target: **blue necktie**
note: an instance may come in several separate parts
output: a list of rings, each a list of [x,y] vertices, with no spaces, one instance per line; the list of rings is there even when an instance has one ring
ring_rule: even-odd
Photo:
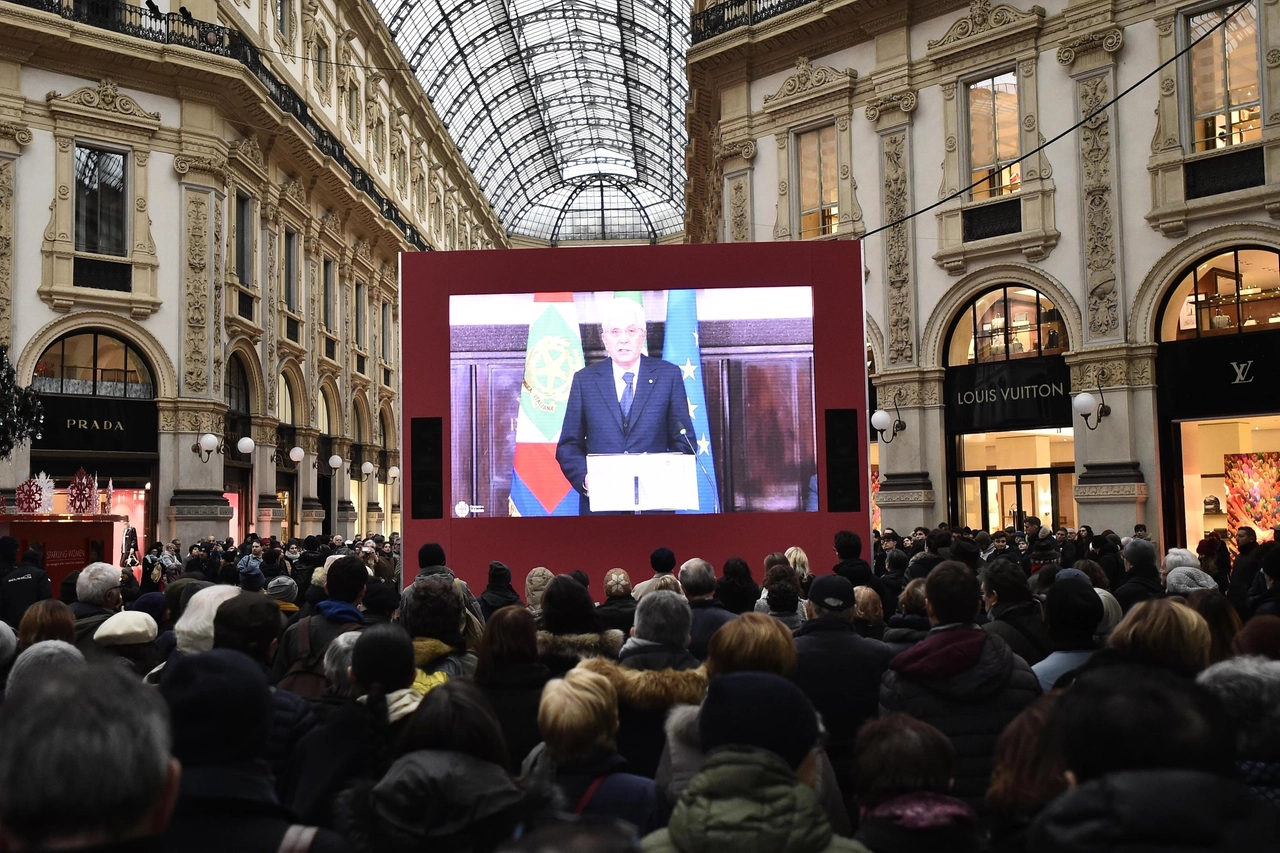
[[[634,397],[633,383],[634,377],[634,373],[630,372],[624,372],[622,376],[625,386],[621,398],[620,403],[624,424],[629,420],[629,415],[632,405]]]

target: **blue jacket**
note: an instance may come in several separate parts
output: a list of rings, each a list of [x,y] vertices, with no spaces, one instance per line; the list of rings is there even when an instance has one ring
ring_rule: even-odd
[[[666,826],[668,817],[666,800],[653,780],[625,772],[627,762],[614,751],[594,760],[578,764],[563,764],[556,767],[555,783],[564,796],[566,810],[583,814],[621,819],[635,826],[640,837]],[[603,779],[588,799],[583,800],[596,779]]]
[[[681,372],[677,366],[656,358],[641,356],[633,401],[625,428],[613,374],[613,362],[609,358],[580,370],[573,377],[556,454],[562,473],[580,496],[580,512],[590,514],[589,500],[584,492],[583,483],[587,473],[587,454],[693,452],[690,443],[696,441]]]

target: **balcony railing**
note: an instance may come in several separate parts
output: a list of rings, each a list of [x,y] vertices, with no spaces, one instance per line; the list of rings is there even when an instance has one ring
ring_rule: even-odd
[[[160,13],[114,0],[78,0],[64,3],[60,0],[8,0],[19,5],[53,14],[78,23],[143,39],[155,43],[181,46],[238,60],[261,83],[276,106],[296,118],[321,152],[335,161],[347,174],[353,185],[373,201],[383,218],[394,224],[408,242],[420,250],[431,249],[415,227],[390,200],[381,194],[370,175],[353,161],[337,138],[312,117],[304,100],[265,65],[257,48],[237,30],[188,17],[178,13]]]
[[[738,28],[755,24],[808,4],[815,0],[728,0],[710,7],[692,16],[692,43],[696,44]]]

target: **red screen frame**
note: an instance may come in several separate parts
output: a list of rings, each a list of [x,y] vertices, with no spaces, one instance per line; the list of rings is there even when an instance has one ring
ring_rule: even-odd
[[[861,252],[857,241],[606,247],[408,253],[401,256],[402,517],[406,584],[416,573],[417,549],[425,542],[440,542],[454,571],[478,590],[485,588],[489,561],[500,560],[512,569],[514,587],[523,594],[523,579],[534,566],[546,566],[559,575],[581,568],[591,578],[593,596],[602,600],[601,578],[612,567],[626,568],[635,584],[651,576],[648,557],[656,547],[672,548],[679,562],[698,556],[720,568],[730,556],[744,557],[759,580],[764,556],[797,544],[808,553],[813,571],[827,573],[837,560],[831,550],[834,533],[845,528],[861,534],[870,552],[869,438]],[[526,518],[450,516],[452,500],[449,301],[451,295],[564,291],[701,289],[808,285],[813,293],[814,381],[819,508],[818,512],[751,512],[710,515],[657,515]],[[859,415],[861,510],[831,514],[827,508],[825,410],[856,409]],[[411,419],[427,417],[443,419],[444,519],[412,518]]]

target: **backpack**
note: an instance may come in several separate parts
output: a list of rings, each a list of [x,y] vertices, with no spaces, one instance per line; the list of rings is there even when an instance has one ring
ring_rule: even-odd
[[[324,672],[324,659],[327,647],[321,649],[313,655],[310,636],[311,616],[302,618],[297,624],[296,635],[298,658],[290,667],[277,685],[277,688],[307,699],[317,699],[331,683]],[[338,635],[361,627],[359,623],[351,622],[342,624],[338,630]]]

